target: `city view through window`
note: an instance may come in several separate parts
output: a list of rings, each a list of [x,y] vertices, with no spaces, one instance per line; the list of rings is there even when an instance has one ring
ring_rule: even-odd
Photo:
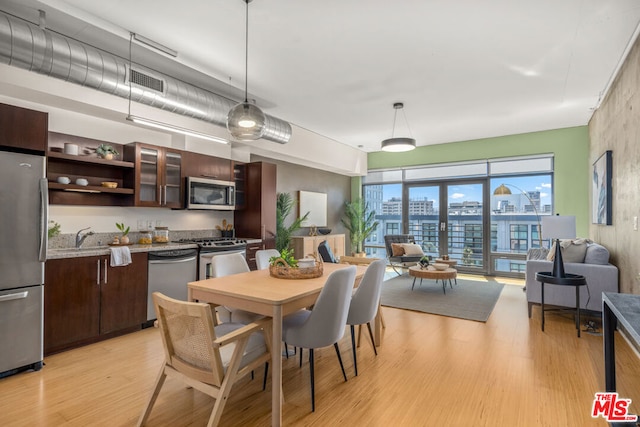
[[[514,176],[485,179],[476,182],[450,181],[443,183],[405,184],[408,201],[403,201],[403,184],[371,184],[363,186],[363,195],[370,209],[375,210],[379,227],[366,241],[365,248],[369,256],[386,257],[383,235],[411,233],[425,253],[435,258],[445,254],[458,261],[459,266],[490,272],[506,272],[515,273],[524,271],[524,256],[530,248],[549,247],[549,242],[542,242],[540,232],[540,216],[552,214],[552,178],[550,174],[530,176]],[[488,210],[484,206],[484,192],[488,192]]]

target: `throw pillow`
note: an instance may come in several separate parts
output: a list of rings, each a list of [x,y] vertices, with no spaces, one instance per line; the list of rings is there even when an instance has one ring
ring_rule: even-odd
[[[404,249],[404,254],[407,255],[420,255],[420,256],[424,255],[424,253],[421,247],[422,246],[420,246],[416,244],[406,243],[407,244],[402,244],[402,245]]]
[[[590,264],[607,265],[609,262],[609,251],[603,246],[599,244],[594,243],[587,246],[584,262],[586,264]]]
[[[588,239],[576,239],[574,240],[561,240],[560,244],[563,262],[568,263],[584,263]],[[546,260],[553,261],[555,258],[556,245],[554,241]]]
[[[395,257],[401,256],[404,255],[405,251],[403,245],[403,244],[396,243],[392,243],[391,245],[392,251],[392,256]]]

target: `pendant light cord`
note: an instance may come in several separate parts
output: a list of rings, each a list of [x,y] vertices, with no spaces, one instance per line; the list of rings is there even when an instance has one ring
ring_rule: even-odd
[[[248,29],[249,23],[248,19],[249,7],[249,0],[245,0],[246,6],[245,32],[245,99],[245,103],[248,103],[248,39],[249,33]]]
[[[392,129],[392,136],[390,137],[394,138],[395,136],[395,129],[396,125],[397,113],[398,109],[395,109],[394,113],[394,117]]]
[[[131,114],[131,106],[132,88],[131,77],[132,55],[132,48],[133,34],[134,33],[130,32],[129,51],[129,80],[128,78],[129,85],[129,89],[128,110],[128,115],[130,118]]]

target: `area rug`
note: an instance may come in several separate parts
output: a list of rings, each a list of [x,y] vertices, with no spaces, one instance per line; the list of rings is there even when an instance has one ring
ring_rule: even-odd
[[[500,283],[491,281],[480,281],[457,279],[457,285],[453,282],[453,289],[447,284],[446,294],[443,293],[441,282],[437,283],[433,280],[423,279],[421,286],[420,279],[416,279],[416,283],[413,291],[411,290],[413,277],[404,275],[384,281],[381,299],[381,305],[385,306],[459,318],[483,322],[487,321],[499,297],[504,285]]]

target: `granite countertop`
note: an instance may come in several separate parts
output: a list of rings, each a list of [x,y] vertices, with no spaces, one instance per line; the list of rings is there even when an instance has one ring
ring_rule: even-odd
[[[110,246],[87,246],[80,249],[70,248],[51,248],[47,250],[47,260],[52,259],[74,258],[81,257],[106,255],[110,254]],[[158,244],[146,245],[134,244],[128,246],[132,253],[180,249],[198,248],[197,244],[178,243],[170,242],[166,244]]]

